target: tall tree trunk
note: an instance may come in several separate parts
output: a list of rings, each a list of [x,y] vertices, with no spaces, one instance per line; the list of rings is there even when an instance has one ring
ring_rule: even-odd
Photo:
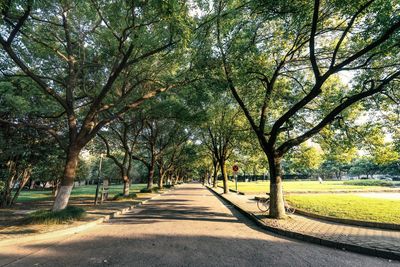
[[[282,175],[281,162],[282,158],[274,155],[269,155],[268,158],[269,165],[270,181],[270,205],[269,214],[271,218],[285,218],[286,216],[285,212],[283,196],[282,181]]]
[[[12,196],[11,197],[13,186],[14,188],[15,181],[17,178],[17,166],[15,162],[16,161],[10,160],[7,162],[8,168],[8,177],[4,186],[4,189],[0,196],[0,207],[7,207],[11,204]]]
[[[123,189],[123,196],[129,196],[130,190],[130,180],[128,170],[127,168],[123,167],[122,170]]]
[[[149,166],[148,170],[147,185],[147,189],[149,189],[149,190],[153,188],[153,183],[155,164],[154,160],[152,159]]]
[[[66,163],[64,168],[63,177],[53,205],[52,211],[57,211],[65,209],[68,203],[72,190],[78,164],[79,155],[81,148],[74,146],[70,146],[68,151]]]
[[[29,166],[25,168],[22,175],[22,181],[21,179],[19,187],[18,189],[14,195],[12,200],[10,204],[11,205],[13,205],[16,201],[19,195],[23,188],[26,184],[30,178],[32,172],[32,168],[33,167]]]
[[[214,162],[213,160],[213,187],[215,188],[217,187],[218,177],[218,162],[216,161]]]
[[[159,166],[159,172],[158,187],[159,189],[163,189],[163,187],[165,172],[164,173],[163,168]]]
[[[224,158],[223,160],[222,158],[219,162],[220,167],[223,180],[223,188],[224,194],[229,193],[228,181],[228,177],[226,167]]]

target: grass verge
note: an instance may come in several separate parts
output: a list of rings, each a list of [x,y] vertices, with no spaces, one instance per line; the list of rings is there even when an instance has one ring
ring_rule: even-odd
[[[51,190],[23,190],[20,195],[17,201],[18,202],[44,201],[53,199],[52,192]],[[78,186],[72,189],[71,198],[94,198],[96,190],[96,185],[88,185],[84,186]],[[119,185],[111,185],[109,189],[109,195],[117,194],[123,191],[123,184]],[[141,189],[146,187],[146,184],[132,184],[130,188],[130,192],[138,193]]]
[[[297,208],[308,212],[320,215],[338,218],[357,220],[375,222],[400,224],[400,200],[396,200],[372,198],[354,195],[340,194],[342,195],[328,194],[312,194],[308,195],[291,195],[286,197],[288,202]]]
[[[384,190],[389,190],[388,186],[374,185],[347,184],[343,181],[324,181],[322,184],[317,181],[283,181],[283,188],[286,193],[307,192],[324,192],[328,193],[333,192],[360,191],[360,192],[364,191],[377,190],[375,191]],[[249,193],[269,193],[269,181],[258,181],[256,182],[238,182],[238,188],[240,192]],[[235,183],[230,181],[229,186],[230,189],[235,189]],[[398,182],[392,182],[397,185],[400,185]],[[218,185],[222,186],[222,181]]]
[[[68,223],[75,220],[78,220],[86,216],[86,211],[82,208],[73,206],[69,206],[63,210],[59,211],[43,210],[39,210],[31,213],[27,219],[27,224],[61,224]]]

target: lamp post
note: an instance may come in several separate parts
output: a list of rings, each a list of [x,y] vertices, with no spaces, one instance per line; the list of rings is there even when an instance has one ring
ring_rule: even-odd
[[[102,163],[103,155],[101,152],[100,157],[100,159],[98,173],[97,185],[96,187],[95,200],[94,204],[97,205],[98,199],[99,188],[100,184],[101,175]]]

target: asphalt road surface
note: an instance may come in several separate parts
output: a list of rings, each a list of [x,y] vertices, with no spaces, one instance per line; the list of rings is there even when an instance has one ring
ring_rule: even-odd
[[[382,259],[324,247],[282,237],[259,229],[248,220],[228,206],[199,184],[187,184],[154,199],[141,207],[119,217],[80,233],[39,242],[0,248],[0,266],[144,266],[353,266],[400,266],[399,262]]]

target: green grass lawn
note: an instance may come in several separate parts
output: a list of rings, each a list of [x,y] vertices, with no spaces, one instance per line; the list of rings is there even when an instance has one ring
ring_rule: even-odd
[[[325,216],[348,219],[367,221],[375,222],[392,223],[400,224],[400,200],[394,200],[374,198],[365,197],[349,194],[309,194],[305,195],[291,195],[286,197],[287,201],[298,209]]]
[[[317,181],[284,181],[283,186],[284,191],[288,193],[293,193],[305,191],[316,191],[320,192],[339,191],[346,191],[357,190],[361,191],[376,190],[386,190],[391,187],[384,186],[380,186],[350,185],[346,184],[342,181],[325,181],[321,184]],[[269,193],[269,181],[259,181],[257,182],[238,182],[238,189],[240,192],[255,193]],[[229,189],[235,189],[235,182],[229,182]],[[219,182],[219,185],[222,186],[222,182]],[[400,183],[396,182],[397,185],[400,185]]]
[[[30,190],[22,191],[17,201],[18,202],[24,202],[44,200],[48,200],[52,199],[52,194],[51,190],[35,191]],[[72,198],[87,198],[94,197],[96,189],[96,185],[88,185],[86,186],[75,187],[72,192],[71,195]],[[121,193],[124,185],[111,185],[109,189],[109,195],[111,199],[115,194]],[[146,187],[146,184],[133,184],[130,189],[130,192],[134,193],[138,193],[142,189]]]

